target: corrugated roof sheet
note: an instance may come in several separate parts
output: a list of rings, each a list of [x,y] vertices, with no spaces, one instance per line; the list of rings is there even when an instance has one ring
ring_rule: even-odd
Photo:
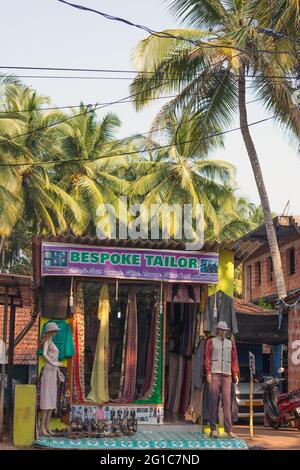
[[[61,243],[65,243],[82,244],[98,246],[113,246],[133,248],[163,249],[178,250],[185,250],[185,243],[182,241],[168,240],[160,241],[136,239],[138,240],[126,239],[112,239],[108,238],[101,240],[96,237],[86,236],[62,235],[58,236],[44,236],[39,239],[42,241]],[[235,246],[235,241],[218,242],[208,241],[203,245],[202,251],[218,251],[220,248],[223,249],[233,250]]]

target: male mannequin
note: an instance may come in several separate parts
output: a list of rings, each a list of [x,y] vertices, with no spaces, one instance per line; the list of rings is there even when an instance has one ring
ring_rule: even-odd
[[[226,332],[228,328],[226,321],[220,321],[217,325],[217,336],[213,338],[209,338],[206,343],[205,350],[205,356],[204,363],[206,372],[207,380],[209,384],[209,417],[211,432],[211,437],[218,437],[216,429],[216,425],[218,410],[217,410],[220,391],[222,394],[225,432],[232,438],[236,437],[232,431],[231,408],[230,404],[231,396],[231,388],[232,378],[237,385],[238,381],[238,366],[237,353],[235,345],[232,341],[226,338]]]

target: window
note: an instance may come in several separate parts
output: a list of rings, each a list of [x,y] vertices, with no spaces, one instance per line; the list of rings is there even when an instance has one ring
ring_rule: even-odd
[[[295,262],[295,248],[293,247],[287,250],[287,261],[288,267],[287,265],[289,275],[291,275],[295,274],[296,269]]]
[[[246,286],[247,294],[247,300],[251,300],[252,298],[252,266],[250,265],[251,266],[247,266],[247,278],[246,282],[247,282]]]
[[[256,284],[259,285],[261,285],[261,262],[256,262],[255,265],[256,280]]]
[[[270,257],[268,257],[268,265],[269,281],[272,282],[273,280],[273,265],[272,258]]]

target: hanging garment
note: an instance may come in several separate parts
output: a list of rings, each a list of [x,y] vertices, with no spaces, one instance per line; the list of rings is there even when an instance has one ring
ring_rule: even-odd
[[[79,364],[80,358],[79,348],[78,329],[78,324],[76,320],[75,319],[74,328],[74,333],[75,353],[76,351],[75,356],[73,359],[73,380],[72,401],[75,402],[82,402],[84,399],[84,392],[83,394],[84,387],[84,383],[81,383],[80,376],[80,368]]]
[[[91,378],[91,390],[87,398],[88,400],[99,403],[104,403],[109,401],[108,386],[108,359],[109,337],[109,320],[110,308],[108,286],[107,284],[103,284],[100,291],[97,316],[100,321],[99,330]]]
[[[183,373],[182,386],[181,391],[180,406],[179,410],[181,414],[185,414],[187,410],[189,402],[190,396],[191,385],[192,371],[192,362],[191,358],[185,358],[184,361],[183,366],[184,370]]]
[[[81,402],[85,400],[85,372],[84,361],[85,353],[84,355],[85,343],[85,323],[84,308],[83,287],[81,282],[78,286],[76,294],[76,313],[74,319],[74,327],[73,332],[74,336],[75,350],[76,353],[73,359],[73,381],[72,398],[74,402]]]
[[[61,361],[69,358],[75,356],[75,349],[73,340],[70,326],[68,322],[64,320],[49,320],[44,324],[41,332],[41,336],[42,336],[48,323],[51,322],[55,323],[59,328],[59,330],[53,338],[53,342],[59,350],[58,360]],[[39,356],[43,354],[41,347],[38,351]]]
[[[204,354],[205,338],[201,337],[198,345],[192,357],[192,388],[197,388],[201,389],[203,385],[204,365]]]
[[[153,306],[151,317],[150,330],[148,346],[145,376],[140,399],[145,400],[152,395],[156,385],[158,373],[158,358],[160,338],[159,339],[160,327],[160,319],[159,306],[156,300]]]
[[[182,356],[178,355],[179,364],[178,369],[178,374],[177,378],[176,387],[175,398],[173,408],[171,411],[175,412],[173,413],[177,413],[179,412],[180,404],[181,392],[183,380],[183,376],[184,368],[183,370],[184,364],[184,360]]]
[[[122,386],[119,398],[122,403],[132,403],[135,398],[136,392],[136,382],[137,360],[137,312],[136,293],[134,288],[130,288],[128,294],[128,301],[126,315],[127,318],[124,335],[125,339],[125,348],[123,358],[123,362],[121,382]]]
[[[215,294],[209,296],[206,303],[206,307],[204,317],[204,331],[208,334],[212,336],[216,336],[217,334],[216,328],[218,321],[226,321],[227,324],[230,330],[228,334],[231,335],[231,334],[235,335],[238,333],[238,329],[235,309],[233,299],[222,291],[219,291]]]
[[[185,420],[188,421],[195,423],[197,422],[200,416],[202,416],[203,400],[203,388],[194,388],[191,397],[190,403],[187,410],[185,414]]]
[[[169,366],[168,387],[168,398],[167,402],[166,407],[168,410],[172,411],[174,406],[176,391],[176,386],[178,377],[179,361],[179,354],[169,352]]]
[[[139,385],[139,391],[140,393],[145,382],[145,378],[149,370],[147,370],[147,359],[149,347],[153,340],[150,336],[155,334],[155,324],[153,329],[152,325],[153,311],[153,307],[150,311],[143,308],[139,309],[139,301],[138,303],[138,330],[137,334],[140,339],[138,342],[137,359],[137,382]],[[150,364],[150,375],[152,368]]]
[[[197,347],[192,357],[192,372],[191,385],[190,400],[188,408],[185,414],[185,419],[188,421],[196,422],[202,413],[203,387],[204,365],[204,350],[205,340],[202,336],[199,340]]]

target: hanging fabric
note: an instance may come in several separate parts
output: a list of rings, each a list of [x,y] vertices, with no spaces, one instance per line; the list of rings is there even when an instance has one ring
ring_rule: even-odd
[[[85,377],[84,360],[85,338],[85,325],[84,308],[83,287],[81,282],[76,291],[76,313],[74,317],[74,326],[73,330],[74,338],[75,352],[75,356],[73,359],[73,385],[72,396],[74,402],[81,402],[85,400]]]
[[[53,342],[58,349],[59,353],[58,360],[61,361],[69,358],[75,356],[75,349],[70,326],[67,320],[49,320],[42,326],[41,337],[44,333],[48,323],[54,323],[58,326],[59,330],[53,339]],[[39,348],[37,353],[42,356],[43,352],[42,348]]]
[[[106,283],[101,286],[99,299],[97,316],[100,322],[99,330],[91,377],[91,390],[87,398],[88,400],[99,403],[108,402],[109,400],[108,385],[108,365],[109,331],[109,319],[110,309],[108,285]]]
[[[121,378],[121,385],[119,401],[125,403],[130,403],[134,401],[136,392],[136,383],[137,361],[137,312],[136,293],[134,288],[130,288],[128,294],[128,300],[126,314],[126,321],[124,334],[125,340],[125,349],[123,349],[123,362]]]
[[[157,301],[154,302],[151,318],[150,332],[147,355],[146,370],[143,386],[140,399],[145,400],[149,398],[152,394],[156,386],[158,374],[159,357],[160,335],[160,318],[159,305]]]

